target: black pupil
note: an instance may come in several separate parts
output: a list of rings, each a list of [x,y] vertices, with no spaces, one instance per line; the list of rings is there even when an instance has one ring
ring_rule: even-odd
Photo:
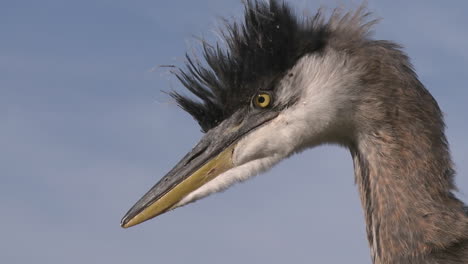
[[[258,98],[258,102],[261,104],[265,102],[265,100],[266,100],[264,96],[259,96]]]

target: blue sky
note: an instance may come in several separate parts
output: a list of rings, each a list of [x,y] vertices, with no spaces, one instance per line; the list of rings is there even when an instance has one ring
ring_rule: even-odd
[[[197,124],[177,107],[161,90],[180,89],[180,84],[166,71],[155,66],[163,64],[182,65],[185,52],[198,45],[193,36],[212,38],[220,17],[239,17],[242,7],[239,0],[155,1],[89,1],[20,1],[0,2],[0,118],[2,125],[0,131],[0,169],[1,173],[0,198],[0,262],[5,263],[110,263],[148,262],[157,263],[304,263],[370,263],[362,213],[354,181],[350,154],[344,149],[333,146],[319,147],[287,160],[269,172],[219,194],[127,230],[119,228],[119,221],[130,206],[189,150],[201,136]],[[369,9],[382,20],[375,28],[376,38],[393,40],[405,46],[422,81],[438,101],[446,116],[448,137],[458,172],[459,197],[468,202],[468,148],[467,130],[468,66],[467,1],[375,1],[369,0]],[[298,0],[290,2],[298,9],[313,14],[319,5],[354,7],[359,1],[318,1]]]

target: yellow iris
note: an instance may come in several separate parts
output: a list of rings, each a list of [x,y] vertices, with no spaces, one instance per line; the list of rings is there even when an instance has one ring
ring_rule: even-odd
[[[269,106],[271,102],[271,97],[269,94],[265,93],[260,93],[255,96],[254,101],[255,106],[262,108],[265,108]]]

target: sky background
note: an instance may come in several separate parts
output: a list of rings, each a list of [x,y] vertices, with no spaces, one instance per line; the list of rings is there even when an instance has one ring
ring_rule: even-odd
[[[183,65],[185,52],[197,46],[196,35],[212,39],[220,17],[239,17],[242,10],[240,0],[152,1],[85,0],[77,1],[17,1],[0,0],[0,138],[0,218],[0,263],[227,263],[370,263],[363,216],[354,180],[351,158],[347,150],[334,146],[319,147],[285,161],[269,172],[228,190],[125,231],[118,225],[125,212],[197,142],[201,135],[198,125],[161,91],[182,88],[166,69],[156,68],[162,64]],[[375,28],[376,38],[393,40],[405,46],[422,81],[438,101],[445,114],[448,127],[447,133],[458,173],[459,197],[468,202],[468,138],[468,103],[468,22],[466,1],[370,1],[369,8],[377,18],[384,18]],[[361,1],[318,1],[298,0],[290,1],[299,12],[313,14],[319,5],[354,7]]]

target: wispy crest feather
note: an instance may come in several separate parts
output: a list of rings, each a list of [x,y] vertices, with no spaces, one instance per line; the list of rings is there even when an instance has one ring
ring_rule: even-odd
[[[320,9],[315,16],[299,20],[289,6],[276,0],[269,1],[247,0],[244,3],[245,8],[243,24],[226,22],[225,29],[221,32],[225,47],[218,44],[212,45],[202,42],[202,49],[203,63],[186,54],[186,68],[176,72],[176,76],[187,89],[198,98],[193,99],[176,92],[170,93],[178,105],[194,117],[205,132],[216,126],[240,108],[250,104],[251,97],[259,90],[273,90],[276,82],[295,64],[297,60],[306,54],[322,51],[330,41],[345,41],[362,40],[366,38],[368,30],[373,22],[364,24],[363,21],[367,14],[363,13],[364,6],[352,13],[341,14],[337,9],[326,22]],[[333,33],[347,31],[348,39],[337,39]]]

